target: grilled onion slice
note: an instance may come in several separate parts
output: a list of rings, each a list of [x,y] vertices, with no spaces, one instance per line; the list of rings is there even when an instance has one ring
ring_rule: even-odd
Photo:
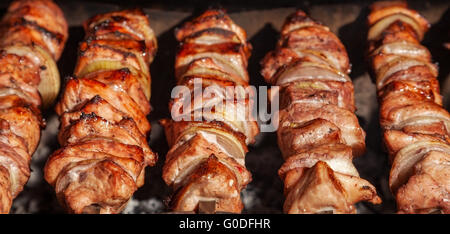
[[[212,134],[216,137],[216,143],[222,147],[223,147],[225,153],[231,156],[237,161],[243,163],[244,161],[245,154],[247,151],[247,149],[238,138],[231,133],[229,133],[221,129],[212,127],[210,128],[206,125],[204,126],[199,126],[191,128],[185,131],[179,135],[183,136],[187,135],[194,134],[201,132]]]
[[[369,16],[368,17],[368,23],[371,25],[375,23],[381,19],[394,14],[401,14],[406,15],[413,19],[425,30],[429,29],[429,24],[427,20],[416,11],[411,9],[408,9],[406,5],[402,5],[400,2],[400,5],[387,7],[383,9],[377,10],[373,10]],[[398,3],[393,3],[396,4]]]
[[[450,147],[446,144],[440,142],[428,141],[424,141],[409,145],[400,150],[396,155],[394,159],[392,168],[389,179],[389,184],[391,191],[395,193],[399,187],[407,182],[413,171],[414,166],[427,154],[432,151],[439,151],[444,152],[450,154]]]
[[[339,71],[319,63],[308,62],[298,61],[290,66],[277,72],[279,74],[275,74],[276,80],[276,84],[281,86],[293,82],[308,80],[330,80],[335,81],[346,82],[351,81],[349,77],[345,74]]]
[[[414,59],[410,57],[398,56],[398,57],[394,59],[380,67],[376,73],[376,79],[377,87],[383,87],[384,83],[385,80],[396,72],[407,69],[410,67],[422,65],[427,66],[430,70],[431,73],[436,77],[438,73],[438,69],[435,64],[434,64],[416,59]]]
[[[424,32],[423,31],[415,20],[409,16],[400,13],[398,14],[394,14],[386,17],[378,21],[372,26],[370,28],[368,34],[368,38],[367,38],[369,41],[374,40],[376,40],[383,31],[393,23],[397,21],[402,21],[410,25],[413,27],[420,41],[423,37]]]
[[[56,63],[53,59],[51,55],[38,45],[30,46],[20,45],[11,45],[2,49],[8,53],[15,54],[19,56],[23,56],[29,58],[34,62],[39,65],[40,69],[40,81],[38,89],[42,98],[42,108],[45,109],[51,106],[56,99],[58,95],[60,88],[60,75]]]
[[[132,74],[136,76],[148,100],[149,99],[150,101],[151,91],[151,80],[149,76],[131,66],[124,65],[121,61],[103,60],[97,60],[92,62],[85,66],[82,70],[75,74],[75,76],[80,77],[82,77],[87,74],[94,72],[108,70],[116,70],[124,68],[128,68],[131,72]]]
[[[383,54],[393,54],[415,58],[425,60],[429,60],[431,57],[430,53],[427,48],[419,44],[410,43],[405,41],[399,41],[401,42],[396,42],[385,44],[379,47],[372,54],[372,56],[375,55],[382,53]]]

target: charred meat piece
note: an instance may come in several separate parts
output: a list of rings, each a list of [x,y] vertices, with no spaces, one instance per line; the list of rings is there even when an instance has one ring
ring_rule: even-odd
[[[2,38],[1,44],[5,46],[13,44],[22,43],[28,45],[36,44],[40,46],[52,55],[53,59],[58,60],[61,54],[68,37],[68,25],[60,8],[50,0],[38,1],[40,0],[21,0],[11,3],[2,21],[2,35],[7,35]]]
[[[84,27],[87,34],[88,35],[97,39],[101,39],[125,41],[128,39],[132,39],[138,42],[142,40],[145,44],[145,49],[147,56],[147,63],[151,63],[157,51],[157,41],[148,19],[144,12],[140,9],[134,9],[130,10],[126,10],[106,13],[97,15],[88,20],[84,23]]]

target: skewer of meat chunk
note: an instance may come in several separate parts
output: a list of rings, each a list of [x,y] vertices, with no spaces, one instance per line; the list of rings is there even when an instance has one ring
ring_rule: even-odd
[[[199,212],[199,205],[203,202],[212,202],[214,207],[213,211],[239,213],[244,208],[239,194],[251,180],[251,175],[245,166],[245,155],[248,150],[246,145],[254,142],[254,138],[259,132],[258,125],[249,113],[252,107],[252,93],[245,91],[248,86],[247,60],[250,55],[251,47],[247,40],[245,31],[233,22],[223,10],[209,10],[176,30],[176,37],[180,44],[175,63],[175,72],[178,86],[186,88],[179,91],[171,101],[169,107],[172,113],[172,118],[181,117],[181,122],[174,119],[165,119],[160,122],[165,128],[166,136],[170,147],[163,169],[163,179],[174,191],[169,207],[176,212]],[[226,88],[230,88],[234,91],[230,96]],[[183,90],[192,95],[181,95]],[[199,112],[201,119],[195,119]],[[187,109],[185,103],[190,103]],[[202,111],[208,108],[212,111]]]
[[[278,172],[284,183],[284,191],[286,198],[283,209],[287,213],[356,213],[355,203],[362,201],[367,201],[377,204],[381,203],[381,199],[377,195],[375,187],[365,180],[361,178],[352,162],[353,157],[361,156],[365,151],[365,132],[360,126],[355,113],[353,85],[349,76],[350,64],[345,48],[337,37],[325,26],[311,18],[302,11],[298,10],[287,18],[282,28],[280,37],[276,49],[268,53],[261,62],[262,68],[261,73],[267,82],[280,88],[278,93],[280,102],[280,109],[278,113],[279,123],[277,133],[279,147],[285,160]]]
[[[156,52],[157,47],[156,38],[150,26],[147,16],[140,9],[111,12],[95,16],[85,22],[86,39],[80,43],[78,60],[73,77],[67,80],[64,91],[55,108],[61,122],[58,137],[61,147],[49,157],[44,169],[46,181],[54,187],[59,202],[70,213],[119,213],[123,210],[135,191],[144,184],[145,167],[155,165],[158,156],[149,149],[147,139],[150,129],[150,124],[146,117],[150,112],[150,75],[149,66]]]
[[[437,78],[439,68],[432,62],[430,52],[420,42],[429,28],[429,23],[417,12],[408,8],[406,2],[376,2],[370,6],[371,12],[368,17],[368,60],[370,64],[372,76],[377,88],[380,110],[380,124],[383,130],[384,144],[392,164],[389,180],[390,189],[397,199],[397,208],[399,213],[450,213],[450,115],[442,106],[442,99]]]
[[[40,108],[44,109],[50,106],[57,97],[60,86],[60,78],[56,63],[62,52],[68,36],[68,28],[66,20],[60,8],[50,0],[16,0],[10,4],[1,22],[0,33],[0,91],[0,213],[9,213],[14,199],[22,191],[30,176],[30,164],[31,158],[40,140],[41,128],[45,127],[45,123],[40,112]]]

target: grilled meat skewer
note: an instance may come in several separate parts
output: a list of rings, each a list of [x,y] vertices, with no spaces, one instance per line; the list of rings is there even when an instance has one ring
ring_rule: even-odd
[[[57,5],[50,0],[16,0],[11,3],[1,22],[0,30],[1,34],[0,41],[0,157],[0,213],[9,213],[14,198],[22,191],[30,176],[30,160],[39,142],[41,128],[46,127],[39,108],[45,108],[52,104],[59,91],[60,78],[56,63],[62,52],[68,36],[68,26],[63,14]]]
[[[279,146],[285,161],[279,170],[279,174],[284,182],[284,191],[286,198],[284,205],[284,213],[356,213],[354,204],[360,201],[367,201],[377,204],[381,202],[373,185],[360,177],[352,162],[353,157],[361,156],[365,151],[365,133],[359,125],[355,113],[353,86],[348,74],[350,70],[350,63],[345,48],[337,37],[325,26],[309,17],[303,11],[299,10],[287,18],[281,31],[281,36],[275,50],[268,53],[261,63],[262,67],[261,73],[268,83],[280,86],[279,95],[280,99],[279,122],[277,133]]]
[[[368,17],[368,60],[371,66],[371,73],[376,84],[380,108],[380,124],[382,128],[384,137],[384,144],[392,164],[389,181],[390,188],[397,200],[397,208],[399,213],[429,213],[433,212],[450,213],[450,143],[450,114],[442,106],[442,98],[439,91],[439,84],[436,78],[438,74],[437,66],[432,63],[430,52],[420,43],[430,24],[417,12],[408,8],[406,2],[376,2],[370,6],[371,12]]]
[[[243,207],[239,192],[251,181],[251,174],[245,167],[245,155],[248,150],[246,145],[254,142],[254,138],[259,132],[256,121],[252,119],[251,113],[253,93],[244,91],[248,86],[247,60],[250,55],[251,47],[247,40],[245,31],[237,25],[227,16],[223,10],[208,10],[201,15],[177,29],[175,34],[177,39],[181,44],[175,62],[175,72],[178,85],[184,87],[189,95],[183,96],[181,91],[171,100],[169,107],[172,112],[172,118],[185,117],[182,121],[171,119],[165,119],[160,122],[165,128],[166,136],[170,147],[163,170],[163,179],[174,191],[170,204],[170,208],[175,211],[198,211],[199,202],[215,200],[215,211],[240,213]],[[234,94],[229,95],[226,88],[234,88]],[[200,113],[202,119],[196,120],[195,116]],[[204,95],[207,89],[211,95]],[[187,102],[188,109],[183,112]],[[211,111],[203,111],[209,107]]]
[[[156,38],[144,13],[140,9],[111,12],[95,16],[85,22],[86,39],[80,43],[78,61],[72,78],[68,79],[63,93],[55,108],[61,122],[58,140],[62,148],[52,154],[45,165],[45,179],[54,187],[58,200],[69,213],[119,213],[123,210],[135,191],[144,184],[145,167],[156,164],[157,156],[148,146],[147,137],[150,130],[150,124],[146,117],[150,112],[150,75],[149,66],[156,52],[157,47]]]

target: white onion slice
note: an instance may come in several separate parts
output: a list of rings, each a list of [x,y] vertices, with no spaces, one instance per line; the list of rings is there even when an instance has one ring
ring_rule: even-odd
[[[428,141],[424,141],[409,145],[400,150],[396,155],[394,159],[391,172],[390,171],[389,183],[391,191],[395,193],[400,186],[406,183],[410,176],[413,171],[414,166],[427,154],[432,151],[440,151],[445,153],[450,154],[450,147],[446,144],[440,142]]]
[[[420,59],[425,60],[429,59],[431,57],[430,53],[427,48],[419,44],[411,43],[404,41],[399,41],[401,42],[396,42],[385,44],[384,44],[376,49],[372,54],[372,56],[378,54],[382,53],[383,54],[394,54],[404,56],[412,57]]]
[[[379,68],[377,72],[377,78],[376,76],[377,83],[377,87],[382,87],[385,80],[385,79],[389,77],[396,72],[407,69],[410,67],[424,65],[422,66],[427,66],[431,69],[430,70],[434,76],[437,76],[438,71],[434,64],[416,59],[408,57],[401,56],[397,56],[399,57],[394,59],[380,68]]]
[[[407,126],[416,125],[421,125],[432,124],[438,122],[444,122],[445,125],[448,132],[450,129],[450,120],[439,116],[416,116],[418,117],[411,118],[394,125],[390,126],[390,128],[396,130],[400,130]]]
[[[311,79],[316,80],[329,80],[343,82],[352,81],[349,77],[341,72],[335,70],[335,71],[315,63],[307,62],[302,62],[294,65],[281,72],[277,79],[276,85],[284,85],[288,83]]]
[[[417,22],[412,18],[406,15],[400,13],[398,14],[394,14],[386,17],[380,20],[372,26],[370,28],[368,34],[368,41],[377,39],[382,32],[393,23],[396,21],[402,21],[412,26],[416,32],[419,38],[419,40],[423,37],[423,33]]]
[[[293,49],[300,58],[303,57],[307,57],[309,58],[314,62],[320,63],[325,65],[330,66],[334,69],[339,70],[341,70],[340,63],[339,65],[339,60],[329,53],[330,52],[319,50],[298,50],[294,48],[295,49]]]

